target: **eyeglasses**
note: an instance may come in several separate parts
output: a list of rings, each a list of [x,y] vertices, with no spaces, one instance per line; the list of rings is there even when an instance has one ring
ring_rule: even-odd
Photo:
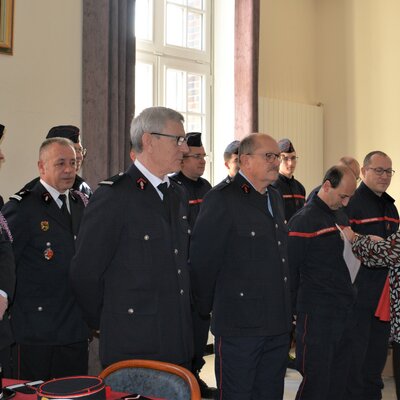
[[[83,147],[79,148],[76,148],[75,151],[79,153],[84,157],[86,157],[87,153],[87,149],[86,148],[82,148]]]
[[[203,160],[209,157],[208,156],[207,154],[186,154],[188,155],[184,155],[183,158],[189,158],[189,157],[193,158],[197,160]]]
[[[155,132],[151,132],[150,134],[159,136],[168,137],[172,138],[176,140],[176,144],[179,146],[181,146],[184,142],[185,144],[187,140],[185,136],[179,136],[168,134],[159,133]]]
[[[386,173],[386,175],[390,177],[394,175],[395,171],[394,170],[390,168],[386,169],[380,167],[374,168],[370,167],[366,169],[370,169],[374,171],[376,175],[381,176],[384,174],[382,173]]]
[[[299,159],[298,158],[297,156],[286,157],[288,156],[282,156],[280,157],[282,161],[287,162],[292,161],[290,162],[295,162]]]
[[[264,158],[267,162],[271,163],[275,161],[280,158],[280,154],[273,153],[271,152],[267,152],[269,153],[261,154],[253,154],[249,153],[246,155],[255,156],[260,156]]]

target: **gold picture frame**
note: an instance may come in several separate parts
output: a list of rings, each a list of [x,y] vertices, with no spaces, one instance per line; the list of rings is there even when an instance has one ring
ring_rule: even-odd
[[[13,30],[14,4],[14,0],[0,0],[0,53],[12,55],[13,51]]]

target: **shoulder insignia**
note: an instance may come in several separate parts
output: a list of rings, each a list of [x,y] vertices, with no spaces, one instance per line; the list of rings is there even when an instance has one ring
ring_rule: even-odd
[[[120,173],[109,178],[100,182],[99,185],[106,185],[111,186],[115,183],[119,181],[125,174],[126,173],[121,172]]]
[[[245,183],[241,185],[241,187],[242,191],[246,194],[250,193],[250,186]]]
[[[146,187],[148,183],[146,179],[142,177],[141,177],[137,179],[136,182],[137,187],[141,190],[144,190]]]
[[[8,238],[11,243],[13,242],[13,237],[11,233],[10,229],[6,220],[2,213],[0,211],[0,229],[5,231],[6,235],[7,233]]]
[[[51,202],[52,201],[52,197],[49,192],[46,192],[42,194],[42,197],[45,203],[47,204]]]
[[[28,189],[23,189],[11,196],[10,195],[10,199],[16,200],[20,202],[21,201],[28,195],[30,194],[30,190]]]
[[[87,206],[88,202],[88,196],[82,192],[78,190],[70,190],[71,198],[75,201],[76,201],[76,197],[79,197],[82,201],[85,207]]]

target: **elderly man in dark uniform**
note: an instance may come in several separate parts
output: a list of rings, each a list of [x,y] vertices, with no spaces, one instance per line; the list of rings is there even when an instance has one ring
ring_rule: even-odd
[[[182,184],[188,193],[189,217],[189,225],[193,228],[201,206],[204,196],[212,187],[210,183],[205,179],[201,177],[204,173],[206,164],[206,154],[201,139],[201,132],[189,132],[186,136],[189,152],[183,156],[180,172],[174,174],[171,178]],[[194,333],[194,356],[192,370],[198,381],[200,387],[202,398],[214,398],[217,389],[208,387],[206,383],[200,378],[199,374],[201,369],[205,363],[204,356],[208,338],[210,318],[202,318],[195,309],[193,313]]]
[[[234,180],[225,180],[215,187],[206,195],[195,226],[190,247],[191,277],[194,300],[201,315],[207,316],[211,314],[211,329],[215,337],[216,358],[215,367],[220,399],[234,400],[257,399],[282,399],[291,324],[291,314],[287,249],[287,236],[282,199],[278,191],[271,186],[278,176],[279,149],[275,140],[266,134],[256,133],[241,140],[239,151],[240,169]]]
[[[75,240],[78,233],[86,199],[82,193],[70,190],[75,179],[76,169],[75,151],[71,141],[63,138],[52,138],[43,142],[40,148],[38,165],[40,174],[40,181],[35,184],[31,190],[23,190],[12,196],[2,209],[13,236],[13,245],[17,274],[17,284],[12,311],[12,326],[16,339],[19,364],[17,378],[26,379],[47,379],[69,375],[87,374],[88,329],[73,295],[68,279],[70,262],[75,251]]]
[[[0,212],[0,364],[2,367],[3,376],[8,377],[12,377],[11,362],[11,349],[10,345],[14,342],[9,319],[8,309],[13,297],[15,286],[15,266],[14,257],[11,244],[13,239],[12,234],[4,217]],[[4,133],[5,127],[0,124],[0,141],[1,141]],[[4,161],[4,156],[0,148],[0,161]]]
[[[86,156],[86,148],[83,148],[80,137],[80,131],[78,127],[70,125],[63,125],[57,126],[51,128],[48,133],[45,139],[51,138],[60,137],[72,140],[76,155],[76,173],[75,180],[73,184],[72,189],[77,190],[85,194],[88,198],[92,195],[92,191],[90,187],[82,177],[77,174],[81,169],[84,159]],[[31,189],[37,182],[40,178],[36,178],[25,185],[24,189]]]
[[[294,174],[297,164],[298,157],[293,145],[289,139],[285,138],[278,141],[278,145],[280,149],[280,159],[279,176],[274,185],[281,193],[284,201],[286,221],[289,221],[292,216],[305,204],[305,198],[306,192],[304,186],[299,181],[295,179]]]
[[[103,366],[122,360],[133,358],[158,360],[175,363],[190,368],[193,354],[193,340],[187,255],[190,230],[187,211],[187,197],[181,185],[169,179],[167,174],[179,170],[183,157],[188,151],[183,123],[183,116],[174,110],[163,107],[151,107],[141,112],[133,121],[131,127],[131,140],[135,156],[134,164],[125,172],[103,182],[91,198],[82,223],[82,227],[78,240],[78,248],[71,267],[71,279],[79,302],[91,328],[100,329],[100,358]]]

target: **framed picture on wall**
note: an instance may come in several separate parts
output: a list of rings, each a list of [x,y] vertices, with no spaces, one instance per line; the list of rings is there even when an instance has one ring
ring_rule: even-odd
[[[12,55],[13,49],[13,24],[14,4],[14,0],[0,0],[0,53]]]

